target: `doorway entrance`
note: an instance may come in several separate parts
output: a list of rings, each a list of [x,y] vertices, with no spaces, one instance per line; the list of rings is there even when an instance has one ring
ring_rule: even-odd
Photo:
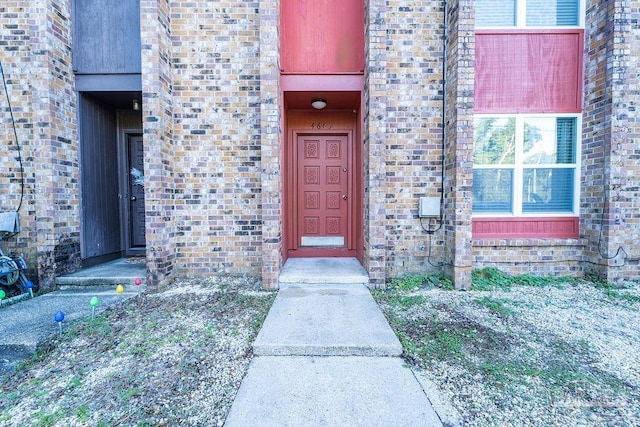
[[[131,99],[140,99],[140,92],[80,92],[79,96],[81,205],[81,250],[83,266],[90,266],[123,256],[145,255],[144,195],[142,118],[140,111],[131,109]]]
[[[286,175],[285,189],[287,244],[286,257],[361,257],[357,250],[358,242],[362,242],[362,220],[361,169],[360,154],[356,152],[358,130],[356,125],[357,115],[353,110],[324,112],[302,111],[289,111],[288,116],[289,129],[286,147]]]
[[[144,255],[146,246],[145,233],[145,210],[144,187],[144,165],[143,136],[140,134],[128,134],[126,143],[128,174],[126,181],[127,183],[127,196],[124,208],[125,223],[127,224],[125,235],[125,254],[129,256],[132,255]]]
[[[297,248],[345,248],[350,225],[348,204],[349,192],[348,180],[351,163],[349,158],[350,134],[298,134],[296,144],[296,205],[297,218],[296,237]]]

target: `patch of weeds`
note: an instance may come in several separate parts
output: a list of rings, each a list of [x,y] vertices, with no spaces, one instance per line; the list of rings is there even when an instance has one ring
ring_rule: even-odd
[[[388,301],[392,304],[405,308],[408,308],[415,305],[420,305],[424,303],[424,297],[420,295],[407,296],[394,294],[394,295],[389,296]]]
[[[475,290],[485,291],[502,290],[509,290],[514,286],[528,286],[537,287],[552,286],[561,287],[562,284],[568,284],[579,283],[578,279],[571,277],[563,277],[539,276],[527,274],[521,275],[511,275],[495,268],[487,267],[472,271],[472,288]]]
[[[16,367],[16,371],[28,370],[30,368],[44,361],[52,354],[55,349],[55,340],[48,340],[37,348],[34,354],[30,357],[18,363]]]
[[[598,282],[594,282],[594,286],[599,289],[601,289],[608,298],[622,302],[632,304],[640,303],[640,295],[633,294],[628,292],[623,288],[621,288],[613,284],[601,281],[596,281]]]
[[[123,390],[118,396],[118,400],[123,401],[127,401],[133,397],[140,396],[142,393],[142,388],[138,387],[134,387],[132,388]]]
[[[80,328],[81,330],[86,336],[93,337],[107,336],[108,337],[113,336],[113,329],[105,315],[100,315],[86,321]]]
[[[33,397],[37,398],[41,398],[49,394],[50,393],[46,390],[37,390],[32,393]]]
[[[405,291],[411,291],[416,290],[421,288],[423,283],[425,279],[425,276],[406,276],[399,278],[393,278],[390,283],[390,288],[394,290]]]
[[[89,407],[86,405],[82,405],[75,411],[75,415],[80,423],[82,424],[86,424],[89,420],[91,413]]]
[[[49,414],[44,411],[39,411],[33,414],[33,417],[35,418],[36,424],[34,425],[43,427],[48,426],[53,426],[65,416],[59,409],[53,413]]]
[[[447,323],[433,322],[428,322],[431,324],[413,329],[406,329],[399,333],[400,339],[407,356],[419,364],[425,364],[433,360],[454,360],[463,361],[465,357],[464,355],[469,347],[474,347],[474,342],[477,337],[476,331],[472,328],[451,328]],[[415,324],[406,326],[417,326]]]
[[[74,375],[69,381],[69,382],[67,385],[67,390],[71,391],[72,390],[81,386],[82,386],[82,381],[79,377]]]
[[[488,296],[484,296],[473,300],[477,303],[485,307],[491,311],[500,315],[505,316],[511,315],[515,313],[515,311],[506,305],[511,300],[494,298]]]
[[[453,282],[442,273],[437,274],[419,275],[410,275],[392,279],[388,286],[388,290],[405,291],[413,291],[433,286],[443,289],[452,290],[454,289]]]
[[[509,289],[514,284],[511,276],[495,268],[486,267],[482,269],[472,271],[471,277],[472,287],[475,290],[488,291],[502,289]]]

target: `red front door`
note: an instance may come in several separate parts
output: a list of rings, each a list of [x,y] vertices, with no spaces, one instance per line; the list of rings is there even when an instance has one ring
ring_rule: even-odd
[[[334,250],[348,247],[350,219],[349,214],[349,182],[350,166],[349,157],[350,143],[348,135],[297,135],[296,141],[297,147],[296,198],[297,204],[296,244],[298,249]]]

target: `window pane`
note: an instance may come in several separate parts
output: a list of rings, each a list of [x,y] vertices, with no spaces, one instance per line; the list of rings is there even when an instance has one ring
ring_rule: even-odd
[[[515,0],[476,0],[476,27],[516,26],[516,13]]]
[[[579,19],[578,15],[579,9],[579,0],[527,0],[526,22],[527,26],[572,26],[579,25]]]
[[[510,213],[513,211],[512,207],[513,169],[481,169],[479,170],[474,170],[473,185],[473,213],[483,212]]]
[[[474,125],[474,164],[479,165],[508,164],[514,164],[515,160],[515,118],[476,118]]]
[[[571,164],[575,163],[576,128],[576,118],[526,118],[524,124],[524,131],[523,160],[524,164]]]
[[[577,118],[558,118],[557,121],[556,135],[557,147],[557,163],[568,164],[576,163],[577,134],[576,136],[577,128]]]
[[[569,213],[573,212],[574,188],[574,169],[563,169],[536,168],[532,169],[524,169],[523,174],[523,213],[540,212],[546,212]]]

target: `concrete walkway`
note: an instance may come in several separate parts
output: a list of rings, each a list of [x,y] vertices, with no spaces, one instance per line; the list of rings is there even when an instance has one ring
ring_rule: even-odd
[[[60,331],[54,319],[57,312],[62,311],[65,315],[62,329],[71,322],[81,318],[87,318],[91,316],[92,309],[89,303],[93,295],[98,298],[97,312],[138,294],[144,290],[145,285],[138,286],[134,285],[136,277],[144,279],[146,272],[146,266],[140,263],[132,264],[122,260],[117,260],[102,265],[83,270],[56,281],[62,289],[33,298],[25,297],[20,298],[20,302],[10,305],[6,301],[0,308],[0,373],[14,369],[16,364],[32,355],[41,343]],[[116,293],[116,284],[123,284],[125,290],[120,294]]]
[[[255,357],[241,386],[226,421],[225,426],[443,426],[420,384],[399,356],[402,352],[401,345],[363,282],[364,269],[355,261],[338,260],[340,264],[331,264],[332,259],[305,260],[293,268],[288,262],[283,271],[287,280],[281,286],[275,301],[254,344]],[[350,277],[353,283],[335,283],[336,279]],[[304,283],[296,282],[296,270],[304,279]]]

